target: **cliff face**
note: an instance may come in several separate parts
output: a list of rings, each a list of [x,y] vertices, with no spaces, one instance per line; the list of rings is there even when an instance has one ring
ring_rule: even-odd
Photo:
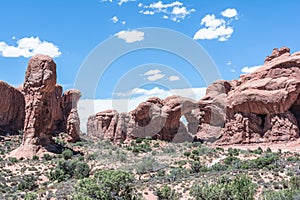
[[[14,133],[19,131],[17,130],[21,130],[23,129],[25,114],[25,102],[24,97],[21,92],[17,89],[13,87],[2,81],[0,81],[0,96],[1,94],[0,103],[0,130],[1,132],[10,133]]]
[[[299,137],[299,132],[300,112],[299,108],[300,78],[300,52],[291,55],[289,48],[285,47],[280,49],[274,49],[271,55],[267,57],[263,66],[250,74],[242,75],[236,83],[236,87],[228,93],[227,102],[227,117],[225,127],[222,133],[222,137],[218,142],[222,144],[257,142],[293,140]]]
[[[299,137],[300,109],[300,52],[295,53],[291,56],[289,48],[285,47],[279,49],[274,49],[271,55],[266,58],[263,66],[251,74],[241,75],[240,80],[226,81],[217,81],[208,87],[205,97],[196,102],[190,99],[177,96],[170,97],[164,100],[157,98],[151,98],[145,102],[141,103],[136,109],[128,113],[119,113],[116,111],[103,111],[89,118],[87,125],[88,134],[108,139],[115,142],[132,138],[142,137],[143,138],[147,136],[173,142],[191,141],[196,138],[214,141],[217,140],[217,144],[226,144],[260,142],[293,140]],[[183,115],[187,122],[186,126],[180,119]]]
[[[25,77],[25,81],[20,91],[3,82],[0,82],[0,90],[3,91],[0,105],[1,121],[0,125],[2,130],[15,132],[19,130],[24,130],[24,136],[23,141],[20,147],[12,152],[11,151],[11,156],[18,157],[31,157],[34,155],[48,151],[55,151],[56,148],[52,139],[53,134],[59,132],[65,132],[69,134],[69,141],[75,141],[79,140],[79,118],[77,112],[77,103],[80,97],[80,92],[75,90],[66,91],[63,95],[62,92],[62,87],[56,84],[56,65],[50,56],[40,55],[35,55],[29,61]]]

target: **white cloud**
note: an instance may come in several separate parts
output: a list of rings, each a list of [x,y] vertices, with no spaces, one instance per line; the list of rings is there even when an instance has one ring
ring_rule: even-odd
[[[216,16],[212,14],[209,14],[202,18],[200,25],[204,26],[204,27],[200,29],[195,33],[194,38],[196,40],[198,39],[203,40],[207,39],[208,40],[217,39],[220,41],[226,41],[230,38],[234,31],[234,29],[230,26],[229,25],[232,21],[233,20],[227,21],[224,19],[220,18],[216,18]],[[227,9],[222,12],[222,16],[225,11],[225,15],[229,16],[233,15],[233,11],[231,9]],[[237,11],[234,9],[236,11],[236,15],[237,15]]]
[[[145,5],[141,3],[138,6],[144,9],[139,12],[146,15],[163,14],[162,18],[163,17],[165,19],[169,19],[176,22],[180,22],[181,20],[185,19],[185,17],[189,15],[193,12],[195,12],[195,9],[189,9],[185,6],[184,6],[182,2],[176,1],[169,3],[164,3],[161,1],[160,1],[147,5]]]
[[[144,73],[143,76],[147,76],[147,79],[150,81],[155,81],[161,79],[166,75],[159,72],[162,72],[158,69],[152,69],[154,70],[150,70]]]
[[[113,23],[117,23],[119,20],[117,16],[112,17],[111,19]]]
[[[161,72],[159,69],[152,69],[154,70],[150,70],[146,72],[143,74],[144,76],[148,75],[152,75],[157,74]]]
[[[225,24],[226,23],[224,19],[218,19],[214,16],[216,15],[206,15],[201,21],[201,25],[205,25],[203,26],[214,28],[214,29],[220,26]]]
[[[229,71],[233,73],[237,72],[236,71],[235,69],[230,69]]]
[[[246,73],[251,73],[255,71],[256,70],[262,66],[260,64],[259,66],[245,67],[241,69],[241,72]]]
[[[155,81],[161,79],[166,75],[164,74],[156,74],[149,76],[146,78],[150,81]]]
[[[231,8],[229,8],[221,12],[222,16],[229,18],[236,17],[238,13],[236,9],[232,8],[234,9]]]
[[[175,81],[180,80],[180,77],[176,76],[172,75],[174,76],[171,76],[167,79],[170,81]]]
[[[195,39],[202,39],[202,40],[206,39],[210,40],[213,39],[217,39],[220,41],[227,41],[230,37],[233,32],[234,31],[232,27],[221,26],[217,28],[208,27],[210,28],[203,28],[199,30],[199,31],[195,33],[194,38]]]
[[[144,40],[144,32],[135,30],[131,31],[121,31],[118,33],[114,35],[116,36],[120,39],[126,40],[124,41],[127,43],[131,43],[138,42]]]
[[[116,93],[115,95],[119,97],[123,97],[140,96],[154,96],[159,95],[164,92],[164,90],[157,87],[153,87],[155,88],[149,90],[141,88],[135,88],[131,91],[123,93]]]
[[[122,21],[122,24],[125,25],[126,23],[126,21]]]
[[[7,45],[4,41],[0,42],[0,55],[1,53],[3,57],[25,57],[27,58],[32,56],[36,54],[43,54],[48,55],[52,57],[57,57],[61,55],[61,52],[60,52],[58,47],[52,43],[50,43],[46,41],[42,41],[37,37],[30,37],[28,38],[23,38],[17,41],[18,46],[11,46]]]
[[[128,92],[123,96],[120,94],[121,99],[95,99],[97,100],[89,99],[83,99],[79,101],[78,106],[78,110],[80,118],[81,124],[81,130],[86,132],[86,124],[89,116],[105,110],[112,109],[118,110],[118,112],[128,112],[136,108],[141,102],[146,101],[149,97],[156,96],[162,99],[172,95],[178,95],[196,100],[198,100],[204,96],[207,88],[188,88],[180,89],[164,90],[156,87],[149,90],[138,88],[133,89],[132,92]]]
[[[225,64],[229,66],[232,65],[232,61],[229,60],[229,61]]]
[[[133,2],[137,0],[115,0],[117,1],[113,0],[103,0],[100,2],[107,2],[114,3],[114,2],[118,4],[120,6],[122,6],[122,4],[130,2]]]
[[[147,10],[145,11],[142,10],[139,12],[145,15],[153,15],[156,14],[152,11]]]
[[[137,0],[119,0],[118,5],[120,6],[124,3],[133,2]]]
[[[158,1],[158,2],[150,4],[149,6],[144,6],[144,8],[149,8],[161,10],[161,9],[174,7],[177,6],[181,6],[184,4],[182,3],[178,1],[177,1],[170,3],[165,4],[161,1]]]

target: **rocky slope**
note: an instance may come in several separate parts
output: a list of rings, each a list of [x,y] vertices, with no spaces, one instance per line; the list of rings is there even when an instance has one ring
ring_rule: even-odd
[[[31,58],[29,62],[25,77],[25,81],[22,88],[17,89],[1,81],[0,84],[0,91],[2,98],[0,98],[0,131],[3,133],[9,133],[13,134],[18,132],[24,130],[24,134],[23,141],[20,147],[11,152],[10,156],[17,157],[28,157],[48,151],[55,151],[56,147],[52,139],[54,133],[65,132],[69,134],[69,141],[75,141],[79,140],[79,118],[77,112],[77,103],[81,95],[79,91],[75,90],[70,90],[62,94],[62,87],[56,84],[56,65],[50,56],[36,55]]]
[[[190,99],[177,96],[173,96],[163,100],[156,98],[151,98],[146,101],[141,103],[136,109],[128,113],[120,113],[110,110],[100,112],[90,117],[87,124],[87,128],[88,134],[102,138],[108,139],[116,143],[126,139],[151,137],[174,142],[191,141],[198,138],[204,140],[217,141],[217,144],[258,143],[256,142],[284,141],[293,140],[299,137],[300,108],[300,51],[291,55],[289,48],[284,47],[280,49],[274,49],[271,55],[266,58],[263,66],[251,74],[241,75],[240,80],[226,81],[217,81],[208,87],[205,96],[197,102]],[[180,120],[183,115],[186,119],[187,123],[186,125]]]

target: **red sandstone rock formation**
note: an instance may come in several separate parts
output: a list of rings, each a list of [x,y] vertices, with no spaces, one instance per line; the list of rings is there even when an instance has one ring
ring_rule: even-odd
[[[300,52],[290,55],[290,49],[285,47],[280,49],[274,49],[271,56],[267,57],[263,66],[251,74],[241,75],[241,77],[237,82],[237,87],[228,93],[227,102],[227,122],[223,131],[222,137],[218,142],[222,144],[257,142],[270,141],[283,141],[295,139],[299,137],[299,120],[300,114],[299,105],[300,83]],[[237,120],[237,115],[239,116]]]
[[[280,49],[274,49],[271,55],[266,58],[263,66],[250,74],[241,75],[239,80],[229,81],[217,81],[208,87],[205,97],[204,97],[196,103],[191,100],[182,97],[174,96],[161,100],[158,98],[151,98],[145,102],[143,102],[134,110],[129,113],[124,113],[120,114],[116,111],[104,111],[90,117],[87,125],[89,134],[97,135],[115,142],[129,138],[143,138],[148,136],[169,141],[191,141],[193,136],[196,134],[198,138],[214,142],[215,140],[219,144],[252,143],[294,140],[299,137],[300,113],[300,52],[290,55],[290,49],[285,47]],[[183,115],[189,123],[185,126],[180,119]]]
[[[81,92],[78,90],[67,90],[63,95],[63,109],[64,123],[66,123],[65,128],[65,132],[68,133],[69,137],[68,138],[68,142],[75,142],[80,140],[79,134],[80,132],[80,121],[77,108],[77,104],[81,96]]]
[[[198,109],[198,103],[190,99],[177,96],[173,96],[163,100],[156,98],[151,98],[146,101],[141,103],[136,109],[128,113],[122,113],[120,114],[116,111],[111,111],[111,110],[100,112],[90,117],[87,124],[87,130],[88,134],[110,140],[117,143],[128,138],[140,138],[151,137],[163,140],[175,142],[192,141],[197,131],[199,119],[193,115],[192,110]],[[186,116],[187,121],[189,122],[189,126],[187,128],[180,120],[181,116]]]
[[[79,118],[77,112],[77,103],[80,97],[80,92],[72,90],[65,92],[64,96],[62,96],[62,87],[56,84],[56,65],[50,56],[40,55],[36,55],[30,59],[26,73],[22,91],[25,98],[25,109],[24,132],[24,136],[23,141],[20,147],[12,152],[11,151],[11,156],[18,157],[32,157],[33,155],[40,154],[47,151],[55,151],[56,147],[52,139],[53,133],[62,132],[66,132],[70,135],[69,141],[75,141],[79,140]]]
[[[20,131],[18,130],[23,130],[24,122],[25,110],[25,104],[24,97],[21,92],[13,87],[2,81],[0,81],[0,96],[1,94],[0,103],[0,132],[5,133],[3,134],[10,133],[14,133]]]

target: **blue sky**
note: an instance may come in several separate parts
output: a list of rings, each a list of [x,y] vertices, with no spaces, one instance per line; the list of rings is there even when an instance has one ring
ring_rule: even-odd
[[[300,6],[300,2],[296,0],[261,1],[257,0],[248,1],[234,0],[160,0],[135,1],[129,0],[49,1],[33,1],[9,0],[0,2],[0,64],[1,70],[0,79],[5,81],[15,86],[22,84],[28,60],[34,53],[44,53],[53,56],[57,65],[58,83],[68,89],[78,85],[78,75],[92,52],[104,46],[105,42],[113,42],[110,47],[105,47],[109,53],[114,53],[123,48],[137,46],[140,50],[132,51],[124,55],[120,55],[107,66],[102,66],[102,61],[106,54],[98,55],[97,64],[88,67],[97,71],[101,68],[106,70],[98,78],[97,84],[91,86],[92,96],[86,91],[82,91],[84,99],[95,99],[108,101],[97,109],[101,109],[111,103],[110,99],[114,98],[121,99],[158,95],[163,97],[170,94],[170,90],[185,94],[184,89],[188,88],[195,92],[193,97],[198,98],[202,95],[207,83],[197,67],[196,68],[181,55],[155,48],[146,48],[150,33],[145,31],[144,27],[151,27],[155,30],[161,28],[172,31],[169,42],[164,36],[162,43],[167,41],[184,50],[188,53],[192,53],[190,46],[196,44],[203,49],[202,54],[213,62],[218,73],[215,77],[229,80],[238,78],[241,73],[251,71],[251,67],[262,65],[265,57],[270,54],[274,47],[289,46],[292,52],[300,50],[299,30],[300,19],[297,14]],[[204,70],[212,70],[204,60],[200,67]],[[91,77],[97,73],[85,75],[84,84],[89,83]],[[175,39],[181,34],[187,37],[187,42],[183,43],[181,39]]]

